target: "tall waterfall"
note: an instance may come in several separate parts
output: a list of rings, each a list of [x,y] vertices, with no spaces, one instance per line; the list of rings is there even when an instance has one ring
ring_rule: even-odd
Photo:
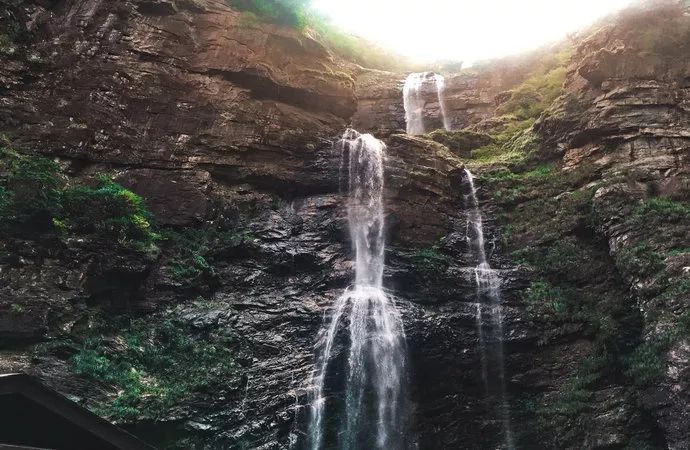
[[[474,276],[476,288],[477,302],[476,324],[479,340],[482,380],[487,401],[494,407],[501,421],[504,435],[504,446],[509,449],[514,448],[509,407],[506,391],[503,343],[503,323],[501,299],[501,279],[497,271],[491,268],[486,253],[482,216],[479,206],[473,174],[465,168],[465,173],[469,186],[469,193],[464,197],[467,210],[467,230],[466,234],[469,246],[477,260],[477,265],[474,269]]]
[[[408,134],[418,135],[423,134],[427,131],[424,121],[424,111],[427,101],[427,96],[424,94],[430,89],[435,90],[440,111],[439,116],[442,121],[444,129],[451,130],[450,121],[446,112],[445,95],[445,80],[443,76],[430,72],[412,73],[406,79],[403,89],[403,100],[406,118],[406,130]]]
[[[318,345],[317,360],[312,382],[311,414],[308,431],[309,448],[318,449],[338,443],[340,449],[398,449],[406,447],[406,434],[407,408],[404,393],[406,375],[405,364],[405,339],[401,319],[394,303],[382,289],[385,243],[383,201],[383,164],[386,148],[384,143],[367,134],[363,135],[349,128],[337,145],[343,157],[343,170],[347,171],[349,192],[347,208],[350,234],[355,254],[355,282],[336,300],[330,320],[322,330]],[[348,344],[344,385],[344,400],[326,395],[329,373],[337,375],[336,363],[339,333],[349,336]],[[349,331],[341,333],[347,319]],[[328,426],[327,422],[340,425]]]

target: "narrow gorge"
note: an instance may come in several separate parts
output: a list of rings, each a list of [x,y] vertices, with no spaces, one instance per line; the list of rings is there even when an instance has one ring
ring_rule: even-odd
[[[461,67],[375,66],[337,46],[318,30],[264,20],[240,8],[241,2],[213,0],[0,0],[0,374],[22,373],[159,449],[687,449],[690,445],[690,11],[686,1],[640,1],[557,42],[524,54]],[[37,432],[29,446],[49,448]]]

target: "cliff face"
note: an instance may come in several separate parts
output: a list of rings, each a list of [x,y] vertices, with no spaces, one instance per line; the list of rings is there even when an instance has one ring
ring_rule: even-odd
[[[595,231],[606,243],[619,273],[629,288],[629,299],[641,315],[643,344],[633,355],[632,375],[636,377],[638,398],[656,419],[669,448],[682,448],[690,445],[690,436],[688,427],[687,388],[689,369],[685,356],[688,350],[687,318],[690,295],[688,288],[688,200],[690,192],[690,136],[687,131],[689,121],[690,27],[686,10],[683,16],[673,7],[657,9],[655,13],[631,11],[621,16],[616,26],[603,27],[583,41],[576,51],[564,89],[564,95],[540,121],[536,126],[544,141],[544,149],[562,158],[564,171],[584,166],[597,173],[605,186],[596,189],[591,203]],[[653,379],[644,379],[640,358],[650,358],[656,374]],[[649,349],[658,345],[658,355]]]
[[[401,92],[404,75],[366,70],[336,59],[316,41],[297,32],[250,21],[218,0],[12,2],[4,0],[0,107],[0,132],[12,148],[55,158],[71,183],[85,183],[102,172],[144,198],[162,238],[146,250],[77,233],[10,233],[2,237],[0,297],[0,371],[26,371],[163,448],[283,448],[300,441],[315,340],[327,309],[351,280],[352,268],[339,175],[341,161],[332,144],[349,124],[386,138],[387,287],[394,293],[404,318],[411,361],[415,430],[421,449],[499,446],[501,421],[482,393],[472,264],[468,255],[464,163],[477,173],[488,241],[495,243],[490,262],[503,276],[507,385],[518,446],[548,445],[553,448],[683,448],[688,445],[687,284],[688,112],[689,62],[684,17],[677,7],[632,13],[580,40],[569,64],[563,92],[533,127],[540,146],[526,162],[507,167],[461,159],[443,145],[424,138],[398,134],[405,126]],[[447,105],[454,127],[487,130],[513,90],[531,73],[533,61],[527,57],[447,76]],[[681,29],[675,40],[639,31]]]

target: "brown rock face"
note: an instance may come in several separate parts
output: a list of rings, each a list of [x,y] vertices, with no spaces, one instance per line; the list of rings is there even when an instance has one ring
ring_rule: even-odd
[[[207,195],[210,187],[211,177],[209,173],[204,171],[193,171],[169,174],[169,172],[152,169],[132,169],[115,178],[118,183],[142,196],[148,204],[158,223],[162,225],[183,226],[192,226],[201,222],[207,217],[210,211],[209,199]]]
[[[540,120],[535,127],[545,140],[543,151],[562,155],[566,171],[588,166],[599,172],[608,185],[597,190],[594,201],[599,231],[606,241],[619,270],[629,284],[631,292],[644,319],[643,341],[651,345],[686,314],[689,298],[687,289],[675,289],[673,296],[659,292],[659,283],[680,283],[686,276],[687,255],[668,253],[670,248],[685,246],[690,232],[686,223],[666,222],[663,227],[649,225],[655,220],[663,220],[665,213],[662,209],[635,224],[636,205],[660,199],[688,205],[690,178],[690,118],[688,81],[690,76],[690,19],[679,2],[666,2],[650,10],[643,8],[623,13],[616,24],[603,27],[582,42],[577,49],[565,85],[565,93]],[[689,365],[681,357],[687,349],[687,336],[683,335],[660,353],[661,380],[637,392],[638,396],[657,419],[668,448],[686,448],[690,442],[688,426],[688,399],[683,386],[687,386]],[[639,271],[627,263],[630,254],[644,249],[661,256],[663,269],[659,273]]]
[[[158,167],[193,168],[205,164],[225,167],[251,177],[252,173],[281,172],[286,180],[316,155],[305,144],[318,145],[322,139],[338,134],[355,108],[353,80],[340,70],[320,44],[289,30],[245,25],[241,15],[218,2],[199,2],[201,9],[189,10],[181,2],[174,10],[144,7],[151,3],[107,2],[95,1],[60,2],[51,11],[39,6],[31,7],[33,33],[40,41],[33,51],[41,55],[40,69],[24,61],[17,61],[6,82],[8,86],[24,77],[37,77],[30,82],[8,92],[3,103],[3,129],[14,144],[43,151],[50,150],[53,155],[85,161]]]

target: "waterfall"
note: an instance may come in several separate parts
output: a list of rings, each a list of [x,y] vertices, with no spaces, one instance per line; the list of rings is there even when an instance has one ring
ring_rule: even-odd
[[[406,79],[403,89],[403,101],[405,112],[407,130],[407,134],[418,135],[426,133],[426,127],[424,121],[424,111],[427,101],[425,93],[428,89],[433,89],[436,94],[436,98],[439,104],[439,115],[445,130],[450,131],[451,127],[449,118],[446,111],[445,96],[445,80],[443,76],[429,72],[422,73],[411,73]],[[431,88],[426,87],[430,85],[434,86]]]
[[[480,209],[473,174],[465,168],[465,173],[469,186],[469,193],[464,197],[467,211],[467,230],[466,234],[469,248],[477,258],[477,265],[474,269],[474,279],[476,287],[477,303],[476,324],[479,344],[482,380],[487,401],[492,401],[497,408],[503,431],[505,448],[514,449],[509,406],[506,391],[504,354],[503,347],[503,324],[501,298],[501,279],[497,271],[492,269],[488,261],[485,244],[482,215]]]
[[[337,145],[343,159],[342,167],[348,177],[348,200],[347,207],[349,230],[355,254],[355,281],[335,302],[331,318],[321,331],[312,383],[311,412],[308,431],[309,448],[316,449],[334,445],[336,439],[342,449],[393,449],[406,447],[406,424],[407,406],[403,391],[406,377],[405,340],[401,318],[392,299],[384,292],[382,286],[385,246],[383,200],[383,163],[385,155],[385,144],[367,133],[363,135],[349,128]],[[326,381],[337,355],[337,336],[348,318],[349,336],[344,387],[344,402],[326,395]],[[339,423],[338,431],[328,433],[327,417]]]
[[[447,113],[446,107],[445,96],[445,78],[441,75],[435,74],[435,78],[437,89],[437,94],[443,126],[446,131],[451,131],[450,119]]]

